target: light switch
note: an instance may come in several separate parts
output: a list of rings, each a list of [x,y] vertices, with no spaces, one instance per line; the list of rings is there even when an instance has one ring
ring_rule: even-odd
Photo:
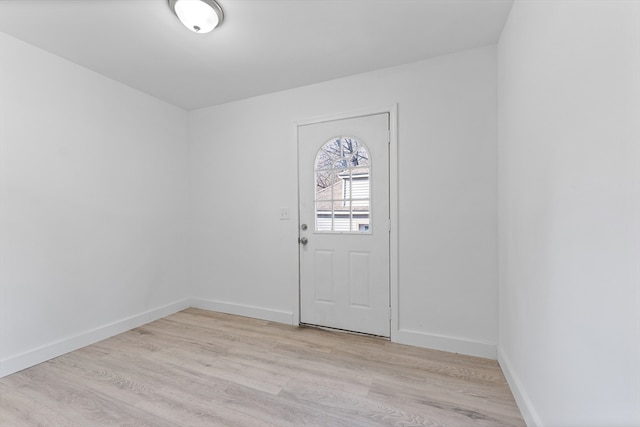
[[[289,220],[290,218],[291,212],[290,208],[286,207],[282,207],[284,208],[280,208],[280,220]]]

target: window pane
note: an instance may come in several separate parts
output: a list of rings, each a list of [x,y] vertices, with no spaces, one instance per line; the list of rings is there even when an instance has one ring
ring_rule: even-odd
[[[342,158],[337,160],[336,160],[333,165],[334,169],[344,169],[348,167],[349,165],[347,159]]]
[[[353,158],[352,162],[354,167],[363,166],[367,166],[369,165],[369,161],[368,154],[365,148],[364,147],[360,147],[357,151]]]
[[[355,200],[358,199],[370,199],[370,193],[369,168],[360,168],[351,170],[351,177],[349,197]]]
[[[317,193],[327,188],[330,188],[332,181],[332,171],[317,171],[316,174],[316,199],[317,197]]]
[[[348,211],[335,211],[334,222],[334,231],[350,231],[350,216]]]
[[[333,231],[333,225],[332,201],[317,201],[315,210],[316,212],[316,231]]]
[[[370,206],[370,202],[367,198],[367,200],[352,200],[352,231],[367,232],[371,232],[370,225],[370,217],[369,212]]]
[[[333,160],[331,156],[325,150],[321,150],[318,154],[315,166],[316,170],[331,169]]]

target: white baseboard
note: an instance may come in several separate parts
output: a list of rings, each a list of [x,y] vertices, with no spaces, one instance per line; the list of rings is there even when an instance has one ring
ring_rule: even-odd
[[[492,359],[496,360],[496,345],[485,343],[466,340],[454,337],[435,335],[417,331],[400,329],[392,335],[392,341],[403,344],[432,349],[468,355]]]
[[[292,312],[274,310],[261,307],[211,300],[194,298],[190,300],[191,307],[212,311],[270,321],[292,325],[294,317]]]
[[[62,339],[5,359],[0,361],[0,378],[54,358],[64,354],[124,332],[190,307],[191,299],[186,299],[177,302],[153,309],[82,333],[74,336]]]
[[[516,372],[514,371],[513,366],[501,346],[498,346],[497,350],[498,362],[500,365],[514,397],[514,398],[527,426],[530,427],[538,427],[543,425]]]

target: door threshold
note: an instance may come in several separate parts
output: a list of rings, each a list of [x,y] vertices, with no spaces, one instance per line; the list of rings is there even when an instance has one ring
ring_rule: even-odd
[[[324,326],[305,323],[299,323],[299,327],[303,328],[307,327],[312,328],[324,330],[331,332],[337,332],[355,335],[368,337],[390,341],[390,337],[361,332],[348,330],[344,329]]]

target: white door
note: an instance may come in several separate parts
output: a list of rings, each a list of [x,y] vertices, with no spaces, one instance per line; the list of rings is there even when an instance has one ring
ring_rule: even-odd
[[[300,323],[328,327],[390,337],[389,233],[389,113],[373,115],[298,126],[300,249]]]

